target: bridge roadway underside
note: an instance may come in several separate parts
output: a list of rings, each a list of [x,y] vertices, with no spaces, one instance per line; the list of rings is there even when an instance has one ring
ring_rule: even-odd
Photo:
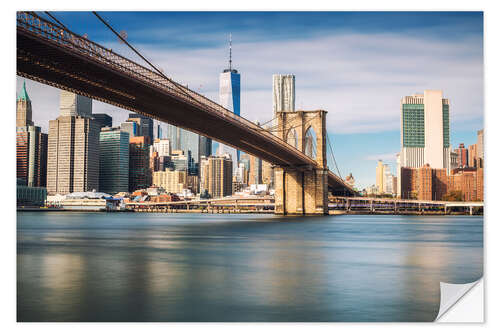
[[[277,142],[268,138],[259,131],[236,121],[219,112],[204,109],[202,105],[187,103],[177,96],[161,88],[121,71],[114,66],[107,65],[86,55],[48,40],[43,39],[29,31],[17,27],[17,74],[33,80],[82,95],[166,122],[211,138],[258,157],[275,165],[291,167],[312,167],[311,160],[284,147]],[[341,193],[346,191],[345,185],[330,171],[329,176],[329,186],[334,192]]]

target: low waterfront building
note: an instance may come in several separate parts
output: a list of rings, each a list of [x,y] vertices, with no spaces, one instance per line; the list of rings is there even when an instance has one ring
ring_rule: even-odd
[[[232,192],[233,194],[239,192],[241,192],[247,186],[240,181],[235,179],[233,179],[232,186]]]
[[[47,189],[44,187],[40,187],[26,186],[26,183],[24,179],[17,179],[16,193],[17,195],[17,206],[26,206],[39,207],[44,206],[47,198]]]
[[[124,209],[124,205],[121,199],[114,198],[110,195],[106,193],[100,192],[75,192],[65,195],[64,199],[60,201],[60,208],[67,210],[96,211],[108,211],[119,210]]]
[[[446,199],[447,195],[454,192],[461,194],[461,201],[483,201],[484,197],[483,191],[484,189],[484,170],[482,167],[476,168],[460,168],[452,170],[451,175],[447,175],[447,169],[433,169],[427,164],[420,168],[401,168],[401,198],[406,199],[429,200],[442,200]]]

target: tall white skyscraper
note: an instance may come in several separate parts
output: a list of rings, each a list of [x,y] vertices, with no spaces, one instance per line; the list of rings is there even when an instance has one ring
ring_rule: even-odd
[[[441,169],[445,168],[449,172],[452,163],[450,141],[450,124],[449,103],[448,99],[443,98],[443,94],[441,90],[425,90],[423,94],[417,94],[403,97],[401,101],[401,151],[398,157],[398,195],[400,195],[401,175],[401,167],[406,167],[419,168],[428,163],[432,169]]]
[[[64,90],[60,90],[60,116],[73,116],[92,117],[92,100],[87,97],[78,95],[71,92]]]
[[[449,104],[448,99],[443,99],[441,90],[425,90],[423,94],[416,94],[404,97],[401,101],[401,148],[400,161],[401,167],[413,167],[417,168],[427,164],[432,168],[449,168],[450,139],[449,132]]]
[[[237,70],[232,67],[232,40],[230,34],[229,47],[229,68],[225,69],[220,75],[219,95],[220,103],[222,106],[237,115],[240,116],[240,75]],[[216,153],[220,156],[227,154],[231,155],[233,168],[237,168],[240,156],[240,152],[233,148],[219,142],[219,147]]]
[[[295,76],[292,74],[273,74],[273,111],[276,116],[276,112],[287,111],[295,111]]]

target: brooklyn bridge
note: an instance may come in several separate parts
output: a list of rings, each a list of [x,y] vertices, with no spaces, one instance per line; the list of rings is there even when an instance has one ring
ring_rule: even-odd
[[[274,134],[258,125],[224,108],[220,105],[176,82],[161,72],[149,69],[71,31],[60,23],[48,21],[32,12],[17,12],[17,75],[151,117],[202,135],[255,156],[272,164],[275,172],[275,214],[328,214],[328,194],[339,196],[355,196],[355,191],[338,176],[327,168],[327,139],[326,122],[327,110],[277,112],[277,129]],[[306,133],[311,130],[316,134],[315,154],[308,152],[305,145]]]

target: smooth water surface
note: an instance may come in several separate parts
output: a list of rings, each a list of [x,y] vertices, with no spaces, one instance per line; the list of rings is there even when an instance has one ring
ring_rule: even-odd
[[[483,273],[483,218],[467,216],[336,216],[297,218],[254,215],[45,212],[19,212],[17,217],[17,308],[19,321],[434,321],[439,309],[439,282],[468,283],[479,279]]]

